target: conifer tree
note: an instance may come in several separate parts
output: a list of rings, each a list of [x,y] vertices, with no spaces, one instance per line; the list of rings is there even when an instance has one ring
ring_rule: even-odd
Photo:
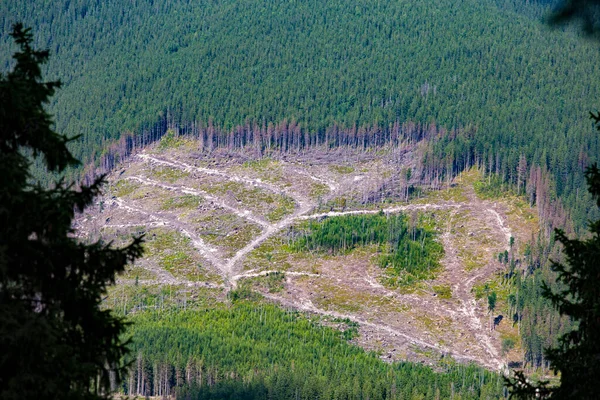
[[[546,350],[546,356],[554,373],[560,373],[560,386],[550,387],[546,381],[536,384],[529,382],[522,372],[516,373],[515,379],[508,381],[513,395],[518,398],[587,399],[600,399],[600,386],[597,381],[600,373],[600,220],[589,223],[590,238],[584,239],[571,239],[560,229],[556,229],[556,238],[563,245],[566,263],[552,262],[552,269],[558,273],[558,280],[564,288],[554,293],[547,284],[543,282],[543,296],[550,300],[560,313],[567,316],[576,322],[576,328],[562,336],[557,347]],[[586,177],[589,192],[595,197],[598,208],[600,206],[600,171],[596,163],[586,169]],[[600,131],[600,114],[590,114]]]
[[[142,253],[141,237],[135,238],[129,246],[119,250],[99,242],[86,245],[75,238],[72,226],[75,213],[83,211],[100,192],[105,177],[98,178],[90,185],[77,188],[59,179],[50,189],[31,182],[31,157],[39,157],[49,171],[58,174],[79,163],[66,148],[71,139],[52,131],[52,117],[43,108],[61,83],[41,81],[41,65],[48,60],[49,52],[32,49],[32,33],[20,24],[15,24],[11,34],[19,48],[13,70],[0,77],[0,399],[108,399],[110,385],[119,381],[124,371],[123,359],[127,351],[127,341],[122,338],[126,323],[100,306],[108,284],[114,283],[115,275]]]
[[[560,229],[555,230],[556,238],[564,247],[565,263],[552,262],[552,269],[557,273],[562,289],[554,293],[544,281],[542,288],[543,297],[548,298],[561,315],[567,316],[576,323],[576,328],[560,337],[558,347],[546,349],[545,353],[553,371],[560,374],[560,386],[551,387],[547,381],[531,383],[522,372],[515,372],[515,378],[507,380],[512,396],[525,399],[531,398],[572,399],[600,399],[600,386],[597,381],[600,371],[600,219],[589,223],[589,237],[585,239],[571,239]],[[600,39],[600,0],[566,0],[560,2],[550,20],[551,24],[560,24],[572,21],[581,21],[584,32]],[[587,168],[585,175],[589,191],[600,208],[600,170],[595,162]],[[589,115],[600,132],[600,112]]]

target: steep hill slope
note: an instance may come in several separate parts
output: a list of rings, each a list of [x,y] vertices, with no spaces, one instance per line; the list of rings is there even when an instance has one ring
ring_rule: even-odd
[[[81,216],[77,227],[79,236],[124,242],[133,233],[146,232],[148,254],[123,277],[107,303],[118,308],[121,303],[131,312],[150,306],[147,299],[151,292],[169,287],[169,296],[181,301],[207,297],[219,300],[260,297],[297,310],[358,323],[360,336],[354,340],[367,348],[381,351],[386,359],[427,360],[436,364],[442,354],[461,361],[472,361],[495,370],[521,357],[502,348],[502,339],[516,336],[516,328],[508,322],[500,322],[496,331],[483,294],[488,286],[498,294],[498,308],[502,314],[511,286],[501,278],[507,270],[497,257],[506,250],[517,258],[537,228],[535,211],[520,203],[509,201],[494,202],[477,198],[472,184],[480,178],[477,171],[469,172],[444,191],[435,191],[407,202],[405,187],[414,191],[417,180],[401,182],[395,179],[414,164],[414,147],[390,148],[375,152],[340,149],[279,158],[257,158],[234,152],[198,152],[198,141],[173,137],[132,156],[110,176],[110,190],[91,213]],[[342,225],[331,233],[335,235],[346,229],[355,230],[351,237],[359,237],[370,217],[390,220],[394,215],[406,215],[407,238],[400,242],[409,245],[413,239],[422,252],[430,239],[442,245],[443,253],[437,255],[425,274],[409,274],[410,267],[418,264],[415,258],[395,267],[380,260],[395,249],[385,242],[358,244],[341,251],[320,251],[297,247],[300,239],[329,221],[341,221]],[[362,228],[349,226],[343,216],[363,216]],[[373,235],[380,231],[374,224]]]

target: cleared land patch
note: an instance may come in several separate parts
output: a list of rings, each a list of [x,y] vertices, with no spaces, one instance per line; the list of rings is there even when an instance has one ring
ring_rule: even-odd
[[[439,360],[440,354],[450,354],[457,360],[470,360],[496,369],[505,355],[517,353],[519,342],[511,343],[512,330],[507,323],[499,333],[489,329],[490,314],[486,307],[486,295],[480,296],[480,285],[496,280],[505,268],[498,255],[509,250],[509,237],[516,236],[515,253],[532,224],[526,217],[531,214],[522,203],[481,199],[472,187],[479,177],[476,171],[464,174],[441,191],[414,190],[407,171],[415,167],[399,165],[396,157],[370,153],[351,164],[341,164],[337,156],[303,154],[296,159],[264,159],[231,155],[194,153],[194,141],[178,139],[158,149],[133,155],[124,167],[110,175],[110,191],[89,214],[82,216],[77,225],[83,237],[101,237],[124,245],[131,234],[146,233],[147,256],[121,277],[122,284],[110,292],[119,307],[160,307],[167,302],[182,305],[208,296],[212,301],[227,301],[226,293],[258,301],[275,301],[285,306],[358,324],[358,335],[351,335],[354,342],[383,351],[382,357]],[[498,308],[509,302],[498,286],[492,286],[498,293]],[[171,288],[168,297],[161,288]]]

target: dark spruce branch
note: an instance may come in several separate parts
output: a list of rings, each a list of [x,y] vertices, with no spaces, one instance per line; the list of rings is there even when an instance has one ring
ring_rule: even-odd
[[[73,213],[83,211],[100,192],[105,178],[100,177],[76,190],[62,180],[54,182],[51,189],[30,183],[32,162],[27,154],[40,157],[48,170],[59,173],[78,162],[70,153],[66,145],[73,140],[52,130],[52,118],[44,109],[60,83],[41,81],[41,65],[48,60],[49,52],[33,50],[31,31],[16,23],[11,35],[19,46],[13,71],[0,76],[0,399],[107,399],[126,372],[123,357],[127,354],[129,341],[123,336],[127,323],[100,306],[108,285],[115,283],[115,276],[142,254],[141,237],[135,238],[130,245],[122,249],[115,249],[98,242],[86,245],[73,238]]]

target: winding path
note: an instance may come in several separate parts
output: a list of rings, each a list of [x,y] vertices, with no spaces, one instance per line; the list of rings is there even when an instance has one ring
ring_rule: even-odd
[[[290,301],[284,298],[269,294],[263,294],[264,297],[277,302],[285,306],[307,312],[321,315],[330,316],[341,319],[347,319],[360,325],[369,327],[389,334],[395,337],[401,337],[408,343],[426,348],[432,349],[444,354],[450,354],[454,359],[470,362],[474,362],[492,369],[500,368],[498,364],[488,362],[475,357],[453,353],[449,348],[432,343],[427,342],[404,333],[387,325],[368,321],[351,314],[340,313],[335,311],[325,310],[320,309],[314,306],[310,300],[305,300],[299,304]]]
[[[373,214],[381,213],[392,214],[416,210],[450,210],[454,213],[461,209],[472,209],[476,203],[493,218],[507,245],[511,237],[511,232],[498,212],[480,202],[463,203],[450,201],[426,204],[411,204],[380,209],[369,209],[342,211],[333,211],[322,213],[311,213],[317,206],[313,200],[301,196],[287,188],[281,188],[261,180],[233,174],[218,170],[194,166],[183,162],[160,158],[143,153],[136,156],[146,162],[186,171],[191,173],[212,175],[291,197],[298,204],[294,213],[275,223],[271,223],[245,209],[228,204],[225,200],[204,191],[184,186],[170,185],[140,176],[130,176],[125,178],[146,185],[206,198],[216,205],[262,227],[262,231],[256,238],[239,250],[229,259],[223,259],[218,254],[218,249],[208,245],[188,227],[170,213],[157,213],[141,209],[121,198],[115,198],[114,203],[128,212],[139,213],[148,217],[155,226],[170,226],[189,238],[201,256],[207,260],[219,271],[225,282],[224,289],[228,291],[235,287],[240,279],[261,276],[281,271],[241,272],[241,264],[248,254],[274,235],[298,221],[348,215]],[[481,270],[453,286],[453,292],[459,300],[461,305],[456,311],[441,305],[443,311],[463,319],[487,355],[485,360],[465,355],[453,354],[454,358],[477,362],[493,369],[502,368],[503,363],[486,328],[482,323],[477,311],[477,304],[471,293],[473,283],[491,271]],[[365,320],[352,315],[318,309],[307,299],[298,304],[287,299],[269,294],[263,294],[268,298],[290,307],[313,313],[349,319],[362,325],[400,337],[411,343],[446,353],[451,352],[448,348],[427,342],[410,336],[387,325]],[[452,220],[448,220],[448,229],[439,236],[446,251],[444,265],[458,273],[464,273],[463,266],[451,239],[450,228]],[[328,186],[332,198],[340,189],[340,184],[308,175],[310,178]],[[368,284],[390,296],[395,294],[367,276]],[[208,283],[187,281],[178,277],[168,280],[189,286],[204,286]],[[299,272],[283,272],[290,276],[302,276],[319,277],[322,275]],[[151,284],[156,281],[138,281],[142,284]],[[123,227],[130,226],[117,224],[106,226]]]
[[[191,229],[186,226],[175,218],[168,215],[160,215],[160,214],[144,210],[131,204],[127,204],[122,198],[114,198],[115,205],[116,205],[129,212],[138,213],[146,216],[157,223],[165,226],[169,226],[177,230],[190,239],[193,245],[201,255],[219,269],[222,265],[222,260],[214,254],[218,252],[218,249],[208,245],[203,240],[193,233]]]
[[[265,227],[270,225],[265,219],[255,216],[250,210],[240,209],[229,205],[224,201],[215,196],[210,195],[208,192],[184,186],[168,185],[161,182],[138,176],[129,176],[124,179],[133,180],[142,183],[142,184],[162,188],[171,191],[178,191],[182,193],[202,197],[216,204],[217,206],[232,212],[237,216],[248,220],[261,226]]]

